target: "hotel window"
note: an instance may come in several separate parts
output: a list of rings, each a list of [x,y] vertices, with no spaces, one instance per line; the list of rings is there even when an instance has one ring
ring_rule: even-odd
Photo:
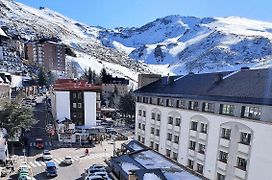
[[[166,99],[166,106],[169,107],[173,107],[174,106],[173,99]]]
[[[163,106],[164,104],[164,99],[162,98],[158,98],[158,105],[159,105]]]
[[[221,138],[227,139],[230,140],[231,130],[232,129],[222,128],[221,134]]]
[[[156,129],[156,136],[159,136],[160,132],[159,129]]]
[[[145,139],[146,138],[142,137],[142,141],[140,142],[145,143]]]
[[[176,102],[176,106],[177,108],[181,108],[184,109],[185,107],[185,100],[177,100]]]
[[[207,131],[207,124],[203,123],[201,123],[201,133],[205,133],[206,135]]]
[[[153,100],[153,98],[151,97],[149,97],[149,104],[152,104]]]
[[[204,144],[200,144],[199,142],[199,146],[197,147],[199,147],[198,152],[202,154],[205,154],[205,145]]]
[[[77,118],[77,113],[73,113],[73,118]]]
[[[159,114],[157,114],[157,121],[160,121],[161,119],[161,115]]]
[[[73,108],[76,109],[77,107],[77,103],[73,103]]]
[[[82,108],[82,103],[78,103],[77,105],[79,106],[76,107],[81,108]]]
[[[77,93],[73,93],[73,99],[76,99],[77,97]]]
[[[172,141],[172,134],[170,133],[167,134],[167,139],[168,141]]]
[[[173,124],[173,117],[169,116],[168,119],[168,124]]]
[[[143,117],[146,117],[146,111],[143,110]]]
[[[174,139],[174,143],[178,144],[179,142],[179,136],[176,136],[175,134]]]
[[[77,97],[79,98],[77,99],[82,99],[82,92],[78,92]]]
[[[155,146],[155,150],[158,151],[159,151],[159,144],[156,143]]]
[[[151,134],[154,134],[155,132],[155,128],[151,127]]]
[[[155,116],[156,114],[152,112],[151,119],[155,120]]]
[[[154,98],[151,98],[151,104],[156,104],[156,100],[158,99]]]
[[[83,113],[78,113],[78,118],[82,118],[83,117]]]
[[[138,141],[142,140],[141,139],[140,135],[138,135]]]
[[[149,97],[143,97],[143,103],[148,103]]]
[[[234,107],[235,109],[234,105],[224,104],[220,104],[220,114],[227,115],[234,115]]]
[[[225,180],[225,176],[219,173],[217,173],[217,180]]]
[[[228,153],[221,151],[219,151],[219,161],[226,163],[227,163],[228,155]]]
[[[237,168],[241,169],[242,170],[246,170],[247,162],[247,160],[243,158],[237,157]]]
[[[199,105],[197,101],[189,101],[189,109],[192,110],[198,110],[199,109]]]
[[[137,96],[137,102],[140,102],[141,97],[139,96]]]
[[[196,142],[192,141],[190,141],[189,148],[189,149],[194,150],[195,150]]]
[[[145,130],[145,124],[142,124],[142,130]]]
[[[241,117],[246,118],[258,120],[261,118],[261,108],[259,107],[255,107],[243,106],[242,109]]]
[[[203,165],[199,164],[198,162],[197,165],[197,172],[201,174],[203,174]]]
[[[140,117],[142,114],[142,110],[139,110],[138,113]]]
[[[180,126],[181,120],[180,118],[176,118],[175,125],[176,126]]]
[[[178,154],[174,152],[173,153],[173,159],[176,160],[177,160],[178,156]]]
[[[170,157],[171,154],[171,150],[167,149],[166,150],[166,156],[169,157]]]
[[[249,145],[251,140],[251,134],[242,132],[240,134],[240,143],[244,144]]]
[[[198,123],[194,121],[191,121],[191,130],[197,131],[197,127]]]
[[[211,103],[204,102],[203,105],[202,111],[205,112],[209,112],[213,113],[214,111],[214,105],[215,104]]]
[[[152,140],[150,143],[150,147],[153,148],[154,146],[154,142]]]
[[[193,169],[194,163],[194,161],[190,159],[188,159],[188,167],[191,169]]]
[[[141,123],[138,123],[138,129],[141,129]]]

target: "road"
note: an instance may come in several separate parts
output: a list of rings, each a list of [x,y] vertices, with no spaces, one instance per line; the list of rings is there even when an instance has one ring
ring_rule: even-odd
[[[95,163],[104,163],[105,158],[109,159],[113,152],[113,144],[109,141],[105,141],[100,144],[94,146],[89,148],[90,154],[87,156],[84,155],[85,149],[78,146],[68,147],[62,147],[60,143],[51,139],[45,128],[47,123],[47,113],[45,102],[37,104],[34,110],[35,116],[38,121],[37,123],[26,136],[28,140],[27,139],[26,153],[27,157],[19,156],[18,159],[18,166],[24,161],[26,160],[31,169],[33,177],[38,180],[47,179],[45,172],[45,162],[42,158],[42,150],[36,149],[35,146],[35,138],[44,138],[45,149],[49,149],[53,157],[52,161],[54,161],[57,165],[58,176],[50,179],[63,180],[69,180],[82,179],[82,174],[84,171],[84,169]],[[65,156],[72,156],[73,163],[69,166],[62,166],[61,162],[62,162]],[[120,147],[121,143],[120,141],[116,141],[116,148]],[[16,175],[12,177],[16,180]]]

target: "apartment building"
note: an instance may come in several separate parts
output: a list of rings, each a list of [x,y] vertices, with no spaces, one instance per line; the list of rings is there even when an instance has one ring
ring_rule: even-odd
[[[136,108],[136,120],[135,139],[141,142],[162,154],[191,169],[209,179],[224,180],[241,180],[270,179],[271,174],[270,172],[272,161],[270,154],[272,146],[272,69],[258,69],[252,70],[244,68],[239,71],[231,72],[223,72],[199,74],[190,74],[179,76],[163,77],[151,84],[145,86],[135,91],[135,96],[137,97]]]
[[[66,70],[65,49],[65,45],[61,43],[61,41],[57,39],[51,38],[53,39],[41,39],[37,41],[29,42],[26,45],[26,58],[28,61],[28,63],[34,65],[43,67],[47,69],[47,70],[64,71]]]
[[[109,75],[105,82],[102,83],[102,96],[106,98],[109,98],[112,94],[117,89],[119,95],[123,96],[128,93],[128,90],[129,80],[125,79],[126,78],[113,77],[110,75]]]

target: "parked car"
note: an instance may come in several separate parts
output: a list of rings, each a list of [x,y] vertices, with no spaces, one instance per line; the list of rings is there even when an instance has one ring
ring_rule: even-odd
[[[57,168],[55,163],[51,161],[46,163],[45,171],[47,176],[57,176]]]
[[[88,177],[89,176],[95,173],[96,172],[105,172],[106,170],[104,165],[100,164],[94,164],[88,168],[85,169],[85,173]]]
[[[99,171],[92,174],[96,176],[101,176],[102,177],[106,180],[110,179],[109,178],[108,174],[106,173],[108,172],[103,171]]]
[[[43,160],[47,161],[45,160],[51,160],[52,159],[52,155],[51,154],[48,150],[44,150],[43,153],[42,158],[43,156]]]
[[[103,180],[105,179],[101,176],[95,175],[91,175],[86,177],[85,176],[85,180]]]
[[[35,143],[35,147],[39,149],[45,148],[44,147],[44,143],[42,138],[36,138]]]
[[[66,165],[71,165],[72,163],[72,157],[70,156],[65,156],[65,157],[62,163]]]

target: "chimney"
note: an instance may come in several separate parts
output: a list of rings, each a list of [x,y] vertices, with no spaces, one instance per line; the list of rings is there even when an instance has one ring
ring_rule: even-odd
[[[138,77],[138,88],[140,88],[147,85],[152,83],[160,79],[161,77],[161,75],[157,74],[139,74]]]

